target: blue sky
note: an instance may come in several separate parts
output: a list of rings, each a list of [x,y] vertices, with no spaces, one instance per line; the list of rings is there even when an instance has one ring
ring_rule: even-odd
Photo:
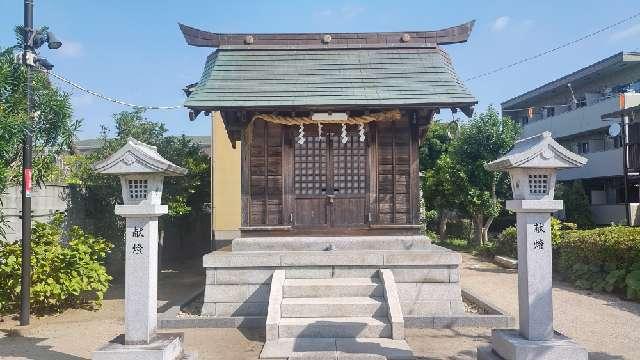
[[[638,0],[583,1],[566,0],[510,1],[436,1],[432,0],[378,1],[299,0],[291,1],[114,0],[109,1],[65,0],[49,1],[35,0],[35,22],[37,26],[48,25],[65,43],[60,50],[43,49],[42,54],[55,64],[55,71],[89,88],[133,103],[149,105],[177,105],[183,102],[182,86],[198,81],[206,55],[212,50],[187,46],[177,26],[178,22],[217,32],[330,32],[432,30],[459,24],[472,19],[478,20],[469,43],[446,46],[461,77],[465,79],[576,38],[640,11]],[[612,30],[553,54],[497,74],[466,83],[480,101],[478,109],[482,110],[532,88],[620,51],[640,51],[640,17]],[[75,116],[84,120],[79,138],[96,137],[101,124],[111,126],[111,113],[126,109],[60,85],[65,90],[72,94]],[[167,111],[149,111],[148,118],[166,123],[171,134],[205,135],[210,133],[210,122],[201,115],[195,122],[188,122],[186,109]],[[22,22],[22,0],[2,0],[0,7],[0,47],[14,43],[13,26]]]

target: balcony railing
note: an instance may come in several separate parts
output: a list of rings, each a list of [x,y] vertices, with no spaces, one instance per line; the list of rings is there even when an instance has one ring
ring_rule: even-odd
[[[622,103],[625,107],[631,107],[640,104],[640,94],[624,94],[624,98],[623,102],[617,97],[612,97],[569,111],[560,113],[553,116],[531,121],[523,127],[522,137],[526,137],[535,135],[545,131],[551,131],[554,138],[564,137],[583,132],[603,128],[609,124],[601,120],[601,115],[619,110]]]

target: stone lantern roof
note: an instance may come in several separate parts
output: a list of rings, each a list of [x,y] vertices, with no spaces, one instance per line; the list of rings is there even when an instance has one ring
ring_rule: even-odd
[[[519,168],[558,169],[579,167],[587,164],[587,159],[570,151],[558,143],[552,138],[551,133],[547,131],[537,135],[519,140],[515,144],[512,150],[502,157],[485,165],[485,168],[490,171],[506,171],[510,169]]]
[[[128,138],[127,143],[117,151],[106,159],[94,165],[94,170],[99,173],[114,175],[139,174],[161,174],[165,176],[182,176],[186,174],[187,170],[172,163],[161,156],[157,151],[156,147],[141,142],[133,138]]]

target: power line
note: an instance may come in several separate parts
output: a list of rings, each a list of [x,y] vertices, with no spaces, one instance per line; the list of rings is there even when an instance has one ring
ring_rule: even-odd
[[[79,84],[72,81],[54,72],[49,70],[37,69],[43,72],[54,77],[59,80],[73,87],[86,93],[104,100],[129,107],[142,109],[149,110],[171,110],[183,108],[183,105],[167,106],[159,106],[139,105],[130,103],[110,97],[84,87]]]
[[[478,75],[466,79],[465,81],[470,81],[485,77],[505,70],[552,53],[580,42],[625,23],[634,19],[640,17],[640,12],[639,12],[617,22],[604,27],[574,40],[565,43],[548,50],[539,53],[519,60],[515,62]]]

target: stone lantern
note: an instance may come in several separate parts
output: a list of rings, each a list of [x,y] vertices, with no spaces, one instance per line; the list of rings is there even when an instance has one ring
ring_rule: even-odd
[[[154,147],[129,138],[125,145],[108,158],[94,165],[96,173],[115,175],[120,177],[122,191],[123,205],[115,205],[115,213],[126,219],[125,253],[125,334],[92,353],[92,360],[154,359],[183,359],[182,334],[157,334],[157,297],[158,217],[168,212],[168,206],[161,204],[164,176],[184,176],[187,171],[163,158]]]
[[[493,360],[501,359],[510,360],[538,359],[540,360],[563,359],[587,360],[587,351],[574,342],[553,330],[552,275],[551,213],[563,209],[563,200],[554,200],[554,194],[557,170],[583,166],[587,159],[569,151],[554,140],[549,131],[544,133],[517,141],[512,150],[504,156],[486,165],[486,169],[492,171],[505,171],[509,173],[513,195],[513,200],[506,201],[506,208],[516,213],[517,231],[519,320],[519,330],[496,329],[492,334],[492,346],[478,348],[478,359]]]

